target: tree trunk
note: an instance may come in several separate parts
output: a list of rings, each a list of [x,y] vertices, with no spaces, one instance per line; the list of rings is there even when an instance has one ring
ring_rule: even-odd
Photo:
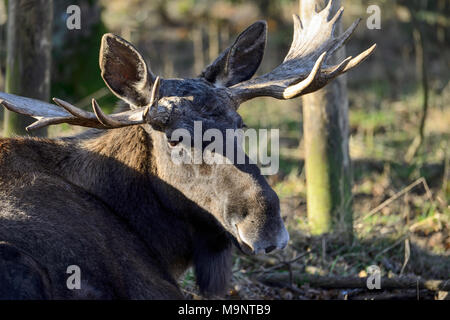
[[[211,63],[219,56],[220,52],[220,34],[219,23],[218,21],[211,18],[209,22],[208,34],[209,44],[208,50],[209,54],[209,59],[208,63]]]
[[[193,44],[194,66],[194,74],[200,74],[202,71],[205,64],[203,39],[203,30],[201,26],[194,26],[193,32],[192,35]]]
[[[0,91],[4,91],[5,79],[5,74],[6,52],[6,30],[7,12],[6,8],[7,8],[7,0],[0,0]],[[3,118],[4,108],[0,107],[0,121],[2,124]],[[3,127],[0,123],[0,129]]]
[[[426,52],[425,51],[425,42],[423,28],[417,16],[417,12],[413,9],[409,9],[412,17],[414,45],[416,58],[416,72],[417,76],[420,80],[422,89],[422,113],[420,117],[420,121],[418,133],[409,147],[404,158],[406,162],[411,162],[423,145],[425,137],[425,125],[428,113],[429,101],[429,90]]]
[[[53,4],[52,0],[17,0],[8,2],[7,48],[7,55],[5,89],[6,92],[46,101],[49,101],[50,89],[51,36],[51,29],[53,17]],[[31,118],[7,111],[6,110],[4,120],[4,136],[22,135],[26,134],[25,127],[34,121]],[[45,135],[46,131],[43,129],[34,134],[41,135]]]
[[[348,102],[347,97],[345,76],[340,76],[325,87],[316,92],[303,96],[305,163],[307,187],[307,210],[310,229],[313,234],[321,234],[334,231],[342,232],[352,238],[352,198],[351,193],[352,177],[349,150]],[[316,4],[319,10],[324,7],[326,1],[316,0],[300,0],[300,16],[303,23],[307,25]],[[345,49],[343,47],[329,59],[329,63],[335,63],[345,58]],[[333,15],[338,9],[341,1],[334,1]],[[340,24],[335,33],[342,33]]]

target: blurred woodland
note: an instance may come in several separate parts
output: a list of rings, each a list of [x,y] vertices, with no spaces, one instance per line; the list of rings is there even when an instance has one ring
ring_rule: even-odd
[[[358,17],[363,19],[346,47],[347,55],[356,55],[377,42],[377,49],[369,59],[347,74],[350,135],[349,146],[352,163],[353,185],[352,189],[354,239],[349,242],[336,234],[312,235],[308,229],[306,213],[306,188],[304,167],[303,118],[300,99],[281,101],[269,98],[260,98],[244,103],[239,111],[248,127],[280,129],[280,172],[267,178],[281,199],[282,209],[292,240],[287,250],[262,257],[250,257],[236,253],[233,270],[233,284],[227,299],[388,299],[393,298],[416,299],[450,299],[449,294],[424,283],[416,284],[416,278],[449,280],[450,276],[450,172],[450,2],[445,0],[348,0],[341,3],[345,8],[342,24],[345,29]],[[54,1],[51,79],[51,97],[59,97],[87,110],[93,97],[109,112],[117,106],[117,99],[106,87],[99,73],[98,56],[101,36],[107,32],[113,32],[132,42],[144,55],[154,73],[163,77],[194,77],[224,49],[230,45],[241,31],[257,20],[266,20],[268,24],[268,39],[266,52],[258,74],[268,72],[283,61],[292,40],[292,14],[299,11],[299,0],[128,0],[60,0]],[[401,275],[413,280],[376,293],[355,288],[353,280],[366,276],[369,265],[380,266],[383,279],[395,280]],[[0,0],[0,91],[4,91],[6,55],[6,1]],[[81,7],[81,30],[68,30],[66,26],[66,9],[72,3]],[[369,29],[366,25],[368,5],[377,4],[381,10],[381,29]],[[48,129],[49,137],[75,134],[85,129],[62,124]],[[189,271],[180,282],[188,297],[201,298],[196,291],[193,273]],[[0,130],[3,122],[3,110],[0,110]]]

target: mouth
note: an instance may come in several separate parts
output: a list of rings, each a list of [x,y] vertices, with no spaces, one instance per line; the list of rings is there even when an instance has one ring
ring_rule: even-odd
[[[243,241],[240,235],[239,228],[237,224],[235,224],[235,231],[238,247],[244,254],[249,255],[255,255],[255,253],[253,249]]]

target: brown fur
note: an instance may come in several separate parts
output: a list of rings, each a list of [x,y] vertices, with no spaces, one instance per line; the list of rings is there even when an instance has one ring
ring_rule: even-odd
[[[91,171],[104,155],[99,155],[89,161],[79,161],[84,158],[92,157],[91,151],[72,141],[54,141],[42,139],[0,139],[2,148],[0,174],[0,239],[13,244],[24,252],[30,253],[49,272],[52,288],[46,295],[55,298],[179,298],[181,295],[175,284],[174,275],[167,273],[170,258],[158,264],[153,263],[161,260],[158,254],[153,254],[140,239],[131,232],[130,226],[112,212],[113,208],[104,202],[100,195],[90,193],[89,189],[101,182],[105,188],[111,187],[106,180],[96,181],[99,176]],[[66,286],[66,268],[71,264],[79,265],[82,272],[82,283],[81,290],[68,290]],[[104,171],[125,170],[139,174],[135,169],[146,170],[145,165],[137,164],[136,168],[127,166],[140,150],[131,153],[128,159],[120,159],[109,158],[110,167]],[[120,129],[98,140],[106,142],[110,135],[118,136]],[[125,130],[131,135],[143,129],[134,128]],[[111,148],[107,153],[117,151],[121,146]],[[94,138],[87,144],[97,145]]]
[[[265,24],[260,22],[247,29],[230,49],[204,71],[209,77],[194,79],[166,79],[162,81],[157,106],[150,108],[148,124],[102,131],[92,130],[79,136],[57,140],[25,138],[0,139],[0,242],[4,243],[0,253],[0,278],[3,282],[0,291],[0,298],[65,299],[92,298],[102,299],[117,298],[182,298],[176,279],[190,266],[194,266],[198,288],[206,295],[221,295],[226,290],[231,269],[231,255],[232,243],[247,253],[267,252],[287,245],[288,235],[280,216],[279,200],[262,175],[258,167],[246,158],[245,164],[175,164],[171,158],[171,135],[175,129],[184,129],[192,133],[194,121],[202,122],[203,130],[213,128],[222,131],[242,128],[242,119],[236,111],[238,104],[226,86],[251,78],[260,62],[265,42]],[[149,90],[155,80],[141,56],[132,45],[117,36],[105,35],[102,44],[100,63],[103,78],[112,91],[136,110],[149,102]],[[78,265],[81,270],[81,290],[68,290],[66,269],[71,265]],[[54,105],[43,106],[28,100],[21,109],[35,116],[41,112],[55,115]],[[166,116],[156,121],[153,113],[160,111]],[[240,146],[234,143],[235,152]],[[256,43],[248,50],[249,43]]]

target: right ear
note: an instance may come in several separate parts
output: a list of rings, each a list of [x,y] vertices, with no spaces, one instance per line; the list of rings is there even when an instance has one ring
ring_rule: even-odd
[[[134,46],[119,36],[108,33],[103,36],[101,43],[99,61],[101,71],[101,75],[106,84],[113,93],[121,99],[136,107],[143,107],[150,103],[152,85],[155,80],[155,76],[151,72],[147,66],[143,58]]]
[[[221,54],[215,61],[205,68],[200,76],[204,78],[208,81],[217,85],[222,86],[229,87],[233,85],[249,79],[255,74],[263,58],[266,43],[267,31],[267,23],[264,21],[258,21],[250,26],[239,35],[233,45],[224,50]]]

